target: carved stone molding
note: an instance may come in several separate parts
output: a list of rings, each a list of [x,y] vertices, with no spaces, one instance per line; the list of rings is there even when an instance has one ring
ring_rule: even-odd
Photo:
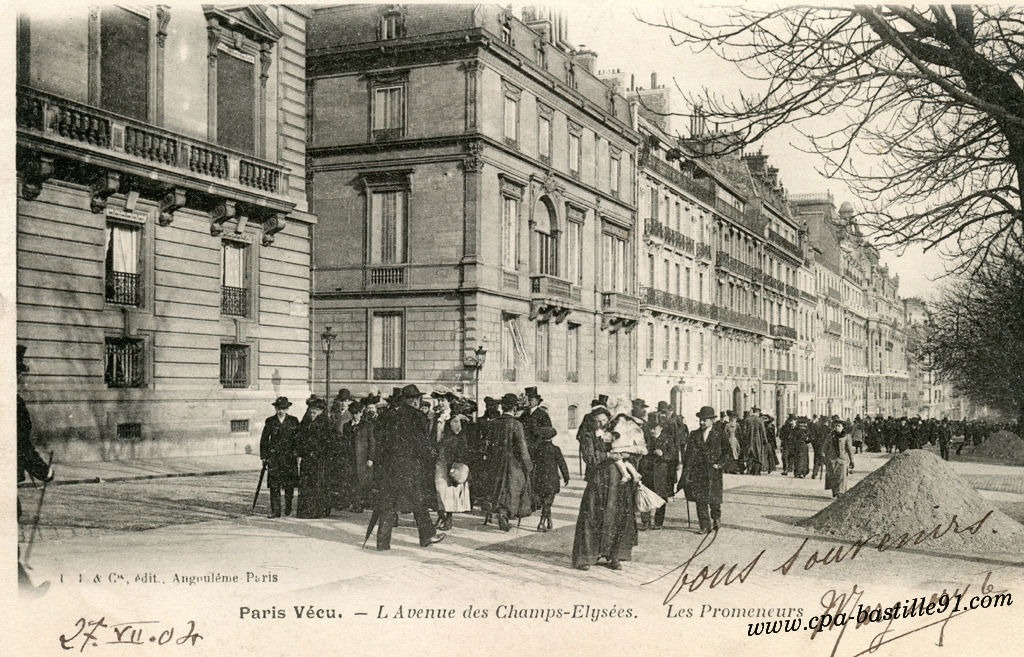
[[[262,43],[260,46],[260,78],[261,86],[265,89],[269,76],[269,71],[272,60],[271,52],[273,46],[269,43]]]
[[[169,190],[160,200],[160,214],[158,220],[159,226],[169,226],[173,220],[173,215],[175,211],[185,206],[187,195],[185,188],[176,187]]]
[[[483,171],[484,162],[483,157],[484,145],[478,141],[472,141],[467,144],[467,154],[462,164],[464,171],[468,172],[479,173]]]
[[[159,47],[164,48],[166,44],[166,38],[168,34],[168,25],[171,18],[170,9],[167,5],[158,5],[156,8],[156,35]]]
[[[90,208],[93,213],[101,213],[106,210],[108,198],[119,190],[121,179],[121,173],[107,170],[101,173],[99,177],[91,184],[90,189],[91,193]]]
[[[212,236],[219,236],[223,234],[223,224],[235,217],[236,209],[236,202],[232,200],[223,200],[210,212],[211,220],[211,226],[210,231]]]
[[[27,200],[34,200],[40,195],[43,182],[49,179],[54,174],[54,159],[52,156],[35,153],[31,158],[24,168],[22,191],[23,198]]]
[[[284,213],[275,213],[266,220],[263,225],[263,229],[262,246],[270,246],[273,244],[275,235],[283,230],[286,226],[286,218]]]

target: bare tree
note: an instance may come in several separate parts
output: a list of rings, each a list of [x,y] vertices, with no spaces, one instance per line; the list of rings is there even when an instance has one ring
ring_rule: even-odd
[[[932,312],[919,345],[918,355],[936,371],[974,400],[992,405],[1022,420],[1020,426],[1024,426],[1024,263],[1019,257],[993,256],[984,265],[973,270],[968,278],[949,285],[938,302],[932,306]]]
[[[856,217],[884,243],[918,242],[927,250],[940,246],[965,258],[962,267],[976,266],[1007,247],[1024,245],[1021,192],[1024,174],[1024,9],[986,6],[931,6],[926,9],[894,5],[835,7],[792,6],[773,10],[726,9],[720,22],[701,21],[678,13],[664,15],[661,21],[639,20],[671,30],[674,43],[712,52],[735,64],[756,90],[729,97],[708,89],[684,94],[724,131],[735,131],[749,144],[784,124],[793,124],[809,138],[813,150],[824,157],[824,174],[844,180],[871,208]],[[809,118],[830,116],[828,128]]]

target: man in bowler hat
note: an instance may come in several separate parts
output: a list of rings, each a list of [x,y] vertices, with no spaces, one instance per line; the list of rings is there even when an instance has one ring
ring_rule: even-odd
[[[718,529],[721,517],[721,507],[723,492],[723,470],[729,467],[732,461],[732,451],[723,426],[715,425],[715,410],[709,406],[703,406],[697,416],[700,422],[700,427],[691,432],[683,462],[683,486],[687,500],[695,502],[700,529],[700,533],[706,534]]]
[[[298,478],[297,444],[300,425],[297,418],[286,412],[292,406],[287,397],[281,396],[272,403],[277,412],[266,419],[260,442],[260,456],[267,468],[267,478],[270,491],[271,518],[281,517],[281,493],[284,492],[284,515],[289,516],[292,511],[293,494]]]

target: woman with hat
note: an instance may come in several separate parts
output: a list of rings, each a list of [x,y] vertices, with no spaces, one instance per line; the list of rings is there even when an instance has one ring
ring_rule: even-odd
[[[831,430],[824,444],[825,472],[825,489],[831,489],[833,498],[847,491],[847,478],[848,470],[852,470],[854,451],[851,437],[844,422],[836,417],[832,422]]]
[[[616,436],[619,423],[635,423],[639,420],[625,413],[619,413],[607,428],[605,424],[610,414],[604,410],[594,418],[599,427],[581,437],[581,447],[586,465],[586,485],[577,519],[572,552],[572,566],[580,570],[587,570],[601,559],[606,560],[601,564],[614,570],[621,570],[620,560],[630,560],[632,547],[638,544],[635,516],[637,481],[623,482],[618,468],[610,453],[610,446]]]
[[[510,520],[530,516],[533,510],[531,476],[533,466],[523,426],[512,414],[518,405],[518,397],[511,392],[502,397],[499,405],[502,413],[500,417],[488,423],[487,429],[490,452],[488,459],[492,467],[493,486],[490,501],[492,510],[497,513],[499,528],[504,531],[510,531]]]
[[[284,516],[291,515],[294,490],[298,480],[298,464],[296,452],[296,444],[300,427],[298,419],[286,412],[292,405],[287,397],[281,396],[272,403],[277,412],[265,420],[260,442],[260,456],[267,470],[267,480],[270,491],[271,517],[277,518],[282,516],[281,493],[284,492]]]
[[[314,395],[307,402],[307,413],[300,424],[299,455],[301,459],[299,475],[299,498],[297,508],[297,518],[318,518],[329,517],[331,508],[329,475],[328,468],[332,454],[333,440],[332,430],[326,414],[326,401]]]
[[[450,530],[453,522],[453,513],[472,511],[467,480],[469,473],[464,471],[467,452],[466,430],[470,421],[468,416],[473,410],[453,393],[449,391],[442,394],[433,393],[438,400],[430,435],[436,442],[437,454],[434,471],[434,484],[437,495],[437,505],[438,517],[436,528],[442,531]]]

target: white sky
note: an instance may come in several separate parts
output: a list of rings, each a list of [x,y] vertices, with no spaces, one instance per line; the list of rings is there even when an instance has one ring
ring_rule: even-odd
[[[753,84],[737,71],[734,65],[709,54],[695,55],[686,47],[677,47],[672,44],[669,31],[644,25],[632,17],[633,10],[652,22],[657,20],[666,6],[684,7],[688,4],[701,13],[709,10],[692,3],[677,3],[670,5],[660,2],[625,3],[608,0],[589,0],[585,2],[547,3],[563,9],[568,19],[570,40],[577,45],[584,45],[598,54],[596,69],[616,69],[635,74],[637,86],[650,88],[650,72],[656,72],[659,84],[691,91],[706,87],[712,91],[727,95],[739,89],[753,89]],[[798,150],[809,146],[795,130],[781,130],[766,137],[763,148],[771,164],[779,167],[781,180],[790,193],[833,193],[837,206],[847,200],[858,206],[857,200],[841,181],[827,179],[817,171],[822,167],[821,158]],[[907,247],[904,252],[882,251],[882,259],[900,278],[900,296],[932,298],[938,286],[933,281],[945,272],[945,260],[934,254],[926,254],[916,247]],[[676,118],[674,126],[675,131],[688,131],[688,118]],[[672,100],[678,103],[674,110],[685,110],[678,95]]]

